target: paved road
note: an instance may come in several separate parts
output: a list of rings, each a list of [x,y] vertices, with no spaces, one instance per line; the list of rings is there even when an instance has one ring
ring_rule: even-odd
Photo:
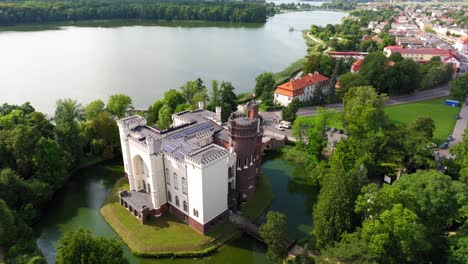
[[[444,86],[434,89],[414,92],[414,93],[406,95],[393,96],[384,104],[388,106],[408,103],[444,97],[449,95],[449,91],[448,84],[444,85]],[[298,112],[298,116],[313,116],[317,114],[317,106],[313,106],[307,107],[300,108]],[[339,111],[342,111],[343,106],[340,102],[340,104],[330,104],[322,106],[331,109],[335,109]]]

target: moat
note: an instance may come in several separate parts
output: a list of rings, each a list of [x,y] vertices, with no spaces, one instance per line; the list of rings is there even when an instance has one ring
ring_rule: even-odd
[[[83,228],[90,229],[96,235],[108,237],[118,237],[98,211],[107,194],[121,174],[121,160],[87,168],[79,171],[62,190],[57,193],[49,204],[51,205],[44,213],[40,222],[36,227],[39,237],[37,243],[49,263],[54,263],[55,257],[55,247],[58,241],[65,232]],[[287,215],[289,233],[292,238],[303,238],[309,233],[312,227],[312,207],[316,197],[317,191],[302,181],[303,169],[283,160],[280,156],[270,157],[262,166],[263,172],[269,177],[274,195],[273,201],[270,210],[282,211]],[[195,259],[197,263],[267,263],[265,253],[267,248],[262,244],[247,236],[243,236],[229,242],[220,248],[216,254],[208,257]],[[194,261],[194,259],[144,259],[133,256],[128,248],[124,246],[125,255],[133,263],[186,263]]]

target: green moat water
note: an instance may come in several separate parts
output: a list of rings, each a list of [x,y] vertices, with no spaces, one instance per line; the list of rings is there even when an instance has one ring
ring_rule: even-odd
[[[78,171],[65,187],[56,194],[45,211],[41,220],[36,227],[38,234],[37,244],[49,263],[53,263],[55,259],[57,241],[68,231],[74,231],[80,228],[90,229],[96,235],[108,237],[119,237],[106,222],[99,212],[99,208],[112,186],[121,174],[122,168],[119,161],[91,167]],[[305,237],[311,229],[312,219],[312,207],[316,198],[317,190],[309,186],[302,181],[303,169],[283,160],[278,156],[265,162],[261,167],[270,180],[274,195],[273,201],[270,209],[284,212],[288,218],[288,228],[290,236],[296,239]],[[133,256],[125,245],[124,250],[131,263],[190,263],[255,263],[267,263],[265,253],[267,248],[262,244],[247,236],[242,236],[229,242],[220,248],[217,253],[209,257],[193,259],[146,259]]]

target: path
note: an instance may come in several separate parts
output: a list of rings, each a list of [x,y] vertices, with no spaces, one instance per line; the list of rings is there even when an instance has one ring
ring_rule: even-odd
[[[323,44],[323,41],[320,39],[316,38],[309,33],[311,32],[307,32],[306,35],[311,39],[316,42],[320,44]]]

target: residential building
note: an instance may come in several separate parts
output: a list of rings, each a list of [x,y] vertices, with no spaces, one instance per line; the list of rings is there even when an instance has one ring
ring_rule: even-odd
[[[463,36],[458,39],[457,40],[454,45],[455,49],[456,49],[461,52],[468,52],[468,36],[466,35],[464,36]]]
[[[329,78],[320,74],[316,72],[314,74],[310,74],[301,78],[293,80],[278,86],[277,87],[274,93],[274,102],[281,105],[286,106],[295,98],[302,102],[309,101],[313,98],[316,89],[322,89],[327,94],[330,87],[330,82]]]
[[[419,48],[424,46],[424,41],[418,38],[414,37],[396,37],[395,41],[397,45],[406,47],[415,48]]]
[[[420,49],[412,48],[404,48],[401,46],[389,46],[384,48],[384,54],[388,57],[394,53],[400,53],[403,58],[409,58],[421,63],[425,63],[430,61],[434,57],[440,57],[442,62],[449,63],[454,63],[458,69],[460,65],[460,61],[456,55],[456,53],[451,50],[447,49],[431,48],[418,48]]]
[[[177,113],[172,116],[173,123],[169,129],[162,130],[149,126],[142,116],[131,116],[118,121],[125,173],[131,189],[120,191],[120,204],[127,209],[143,223],[151,217],[158,217],[168,211],[187,223],[196,230],[204,234],[213,227],[227,219],[228,207],[236,210],[238,202],[249,200],[255,192],[255,184],[260,174],[262,136],[260,132],[260,120],[258,116],[258,104],[252,100],[247,106],[247,116],[233,112],[228,121],[227,127],[223,127],[221,121],[221,108],[217,107],[215,113],[203,109],[203,103],[199,103],[199,109]]]

